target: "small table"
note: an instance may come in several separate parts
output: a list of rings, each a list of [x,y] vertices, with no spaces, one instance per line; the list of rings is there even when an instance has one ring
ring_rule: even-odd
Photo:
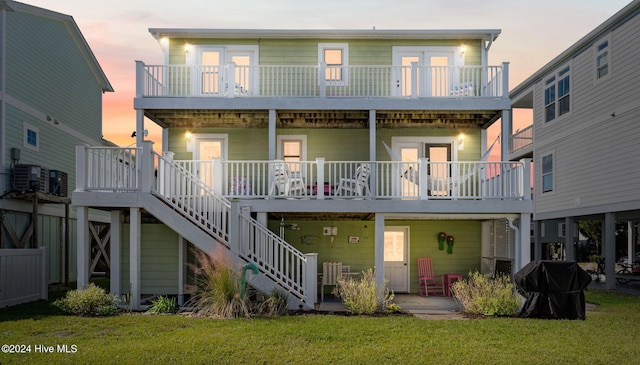
[[[328,196],[332,195],[334,190],[334,186],[330,183],[329,182],[325,182],[324,185],[324,196]],[[314,194],[312,195],[317,196],[318,192],[318,187],[317,183],[315,183],[311,186],[313,193]]]
[[[451,296],[451,288],[452,284],[456,281],[462,281],[462,275],[460,274],[445,274],[446,285],[445,286],[445,296]]]

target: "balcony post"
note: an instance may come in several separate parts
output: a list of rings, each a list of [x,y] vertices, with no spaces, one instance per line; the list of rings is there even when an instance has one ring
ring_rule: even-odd
[[[501,89],[502,94],[501,97],[505,99],[509,99],[509,62],[503,62],[502,65],[502,91]]]
[[[235,63],[231,62],[225,68],[225,72],[226,88],[227,95],[225,95],[229,98],[234,98],[235,96]]]
[[[317,199],[320,200],[324,200],[325,198],[324,183],[325,158],[316,158],[317,178],[316,185],[317,187],[316,192],[317,190]]]
[[[429,188],[428,183],[428,158],[420,158],[419,161],[418,175],[419,187],[418,185],[419,191],[419,196],[420,200],[428,200],[428,192]]]
[[[223,183],[225,178],[225,174],[223,170],[223,164],[221,158],[213,158],[213,164],[211,173],[213,174],[213,189],[216,194],[220,195],[224,195],[223,187],[225,187]]]
[[[326,63],[323,62],[319,64],[318,82],[319,84],[319,95],[322,99],[326,97]]]
[[[410,75],[411,83],[411,98],[413,99],[417,99],[418,97],[417,87],[418,85],[418,65],[416,62],[412,62],[414,63],[411,63],[411,77]]]
[[[305,279],[304,286],[308,305],[313,307],[313,303],[317,303],[317,283],[318,279],[317,270],[317,253],[305,253],[306,260],[305,273]]]
[[[172,196],[172,192],[170,191],[171,183],[171,167],[175,157],[175,153],[170,151],[163,152],[164,161],[159,161],[157,168],[158,168],[158,172],[157,176],[158,182],[158,190],[162,195],[167,196]]]
[[[136,66],[136,97],[139,98],[144,96],[144,63],[141,61],[136,60],[135,62]]]
[[[140,183],[139,187],[143,193],[150,193],[152,188],[154,171],[153,156],[153,146],[154,142],[146,140],[142,142],[142,156],[138,156],[140,157],[137,162],[137,169],[139,174],[141,175],[139,179]]]
[[[76,184],[75,191],[82,192],[86,191],[87,183],[87,178],[88,174],[87,172],[88,168],[87,163],[87,155],[86,157],[88,146],[86,145],[76,145]]]
[[[523,189],[523,200],[532,200],[531,191],[531,158],[525,158],[520,160],[523,165],[522,187]]]

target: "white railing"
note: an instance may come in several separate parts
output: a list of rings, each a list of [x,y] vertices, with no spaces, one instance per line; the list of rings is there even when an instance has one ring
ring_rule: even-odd
[[[211,186],[183,166],[161,156],[153,152],[154,164],[158,169],[158,177],[154,194],[174,209],[180,212],[193,223],[220,240],[224,244],[228,244],[229,238],[229,227],[228,223],[230,207],[229,201],[225,198],[214,193]]]
[[[230,216],[231,203],[223,196],[216,193],[210,182],[215,180],[216,168],[221,169],[220,161],[173,161],[172,155],[162,156],[152,151],[149,143],[145,142],[142,149],[130,148],[114,148],[92,147],[81,145],[76,148],[77,191],[111,192],[150,192],[186,218],[233,251],[230,241],[233,230],[240,235],[238,245],[242,259],[258,264],[262,273],[273,280],[295,296],[311,304],[315,302],[315,287],[309,272],[316,269],[308,267],[307,256],[249,217],[239,214],[237,223],[232,223],[234,217]],[[105,174],[127,171],[122,176],[127,178],[110,178]],[[298,164],[297,170],[314,171],[306,164]],[[136,166],[136,155],[139,161],[146,161]],[[149,177],[155,174],[155,179]]]
[[[240,215],[240,254],[246,261],[254,263],[263,269],[262,273],[279,284],[289,292],[295,293],[302,298],[306,297],[313,304],[316,294],[307,291],[308,274],[307,267],[307,258],[303,253],[294,248],[285,241],[249,216]]]
[[[223,186],[222,194],[234,198],[297,198],[334,199],[464,199],[474,200],[493,199],[524,199],[526,190],[524,176],[524,162],[430,162],[425,159],[415,162],[377,161],[326,161],[319,159],[315,161],[297,162],[287,162],[291,171],[296,171],[295,180],[304,189],[281,193],[275,188],[272,173],[275,161],[219,161],[221,174],[215,174],[214,185]],[[368,167],[368,176],[361,180],[359,173],[363,166]],[[190,164],[182,160],[180,164]]]
[[[77,157],[81,157],[83,168],[77,170],[78,179],[82,179],[82,185],[79,186],[87,190],[100,191],[111,191],[118,192],[135,191],[139,190],[138,177],[136,161],[137,156],[141,150],[134,148],[106,147],[99,147],[77,146],[83,153],[77,153]]]
[[[532,145],[533,143],[533,124],[523,129],[515,132],[510,138],[510,152],[514,152]]]
[[[269,65],[243,66],[232,64],[220,66],[176,65],[148,65],[138,62],[137,97],[349,97],[390,97],[433,98],[502,97],[505,93],[505,75],[508,67],[506,63],[501,66],[419,66],[415,64],[408,66],[370,65],[337,66],[315,65]]]

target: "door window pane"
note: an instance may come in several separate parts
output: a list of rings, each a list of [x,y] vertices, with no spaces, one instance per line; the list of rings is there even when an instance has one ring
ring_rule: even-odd
[[[384,231],[384,261],[404,261],[405,253],[404,255],[405,245],[405,231]]]

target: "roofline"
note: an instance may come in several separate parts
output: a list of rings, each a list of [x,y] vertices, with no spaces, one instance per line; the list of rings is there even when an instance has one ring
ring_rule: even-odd
[[[640,10],[640,0],[635,0],[620,10],[604,22],[568,48],[525,80],[511,90],[509,94],[511,98],[517,97],[519,93],[527,92],[529,88],[550,72],[564,64],[585,48],[589,46],[617,27],[619,23],[628,20],[626,19],[637,15]]]
[[[0,9],[6,9],[10,11],[29,13],[35,15],[58,20],[65,22],[71,33],[78,43],[81,51],[84,55],[89,63],[90,67],[93,69],[100,84],[103,92],[113,92],[114,90],[107,77],[90,47],[72,16],[46,9],[10,0],[0,0]]]
[[[480,39],[486,41],[494,41],[501,34],[501,29],[437,30],[380,30],[376,29],[366,30],[329,30],[307,29],[300,30],[288,29],[221,29],[187,28],[149,28],[149,32],[158,40],[164,37],[173,38],[246,38],[277,39],[306,39],[310,38],[327,39],[450,39]]]

